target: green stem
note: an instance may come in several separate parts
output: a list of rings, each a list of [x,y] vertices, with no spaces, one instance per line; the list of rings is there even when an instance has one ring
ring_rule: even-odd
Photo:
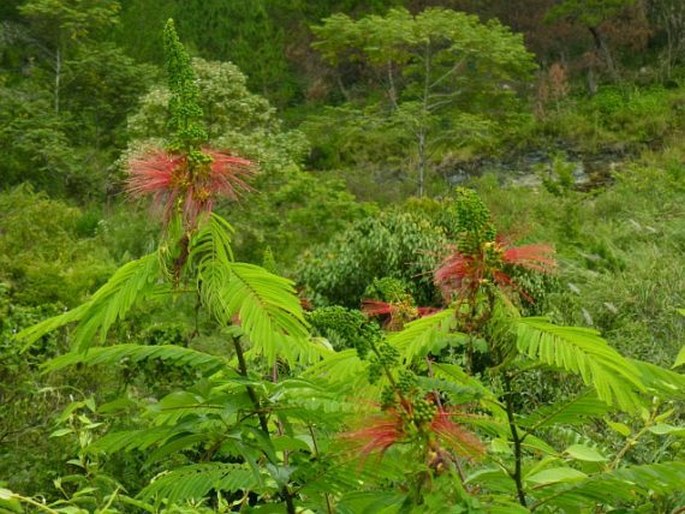
[[[261,404],[255,391],[251,385],[247,385],[246,388],[248,396],[253,404],[258,417],[259,418],[260,426],[262,430],[268,438],[269,436],[268,421],[262,409]],[[239,367],[239,373],[243,376],[247,378],[248,372],[243,350],[238,338],[233,338],[234,349],[235,349]]]
[[[246,385],[248,396],[253,404],[258,417],[261,429],[264,433],[267,440],[271,441],[271,438],[268,427],[268,421],[262,407],[258,397],[254,389],[251,385]],[[239,366],[239,372],[242,376],[247,377],[248,372],[243,350],[238,338],[233,338],[233,342]],[[296,514],[293,497],[286,483],[280,493],[286,505],[286,514]]]
[[[369,346],[378,359],[381,366],[384,374],[388,380],[391,386],[396,393],[400,397],[401,403],[405,406],[409,404],[408,401],[398,386],[393,376],[391,371],[382,361],[380,352],[373,341],[371,341]]]
[[[314,457],[319,460],[320,454],[316,437],[312,426],[308,424],[308,429],[311,437],[314,451]],[[331,502],[330,497],[328,492],[324,492],[324,497],[326,501],[326,508],[328,514],[333,514],[334,512]]]
[[[511,387],[510,377],[505,372],[503,375],[503,381],[505,388],[505,400],[507,417],[514,446],[515,467],[513,473],[509,473],[516,485],[517,494],[519,502],[522,506],[527,507],[527,505],[522,477],[522,440],[519,436],[517,427],[514,416],[513,391]]]
[[[50,514],[59,514],[59,512],[41,503],[36,501],[31,498],[18,495],[14,494],[13,497],[24,503],[26,503],[34,506],[41,510]]]

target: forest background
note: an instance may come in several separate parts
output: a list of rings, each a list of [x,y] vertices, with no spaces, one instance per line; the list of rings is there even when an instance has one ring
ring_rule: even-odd
[[[229,149],[257,164],[239,201],[217,201],[216,212],[226,217],[235,231],[230,244],[235,259],[292,279],[307,311],[305,323],[335,351],[358,345],[354,341],[377,314],[388,333],[398,332],[423,307],[445,307],[432,273],[444,263],[445,249],[464,235],[464,190],[476,191],[508,245],[546,242],[556,249],[556,272],[540,276],[523,271],[513,277],[522,286],[519,309],[523,316],[542,316],[558,324],[598,330],[612,348],[631,358],[675,370],[668,380],[680,383],[685,306],[685,3],[678,0],[206,1],[112,0],[4,0],[0,6],[0,510],[21,511],[17,498],[31,509],[56,509],[55,512],[201,512],[276,506],[359,513],[445,498],[441,484],[424,497],[411,496],[390,463],[378,483],[350,496],[353,488],[342,479],[331,490],[292,486],[316,481],[294,464],[298,451],[316,460],[353,425],[354,409],[340,399],[321,423],[321,449],[313,434],[290,433],[287,419],[270,420],[270,431],[279,442],[269,463],[271,486],[248,486],[250,480],[225,487],[232,495],[221,497],[221,487],[181,492],[151,479],[161,472],[212,461],[207,439],[148,460],[150,449],[98,441],[115,430],[171,423],[141,413],[151,398],[182,402],[178,393],[199,386],[215,371],[209,361],[192,362],[175,357],[108,357],[95,368],[74,358],[69,366],[52,360],[72,348],[79,335],[65,328],[39,337],[29,347],[16,334],[49,317],[84,304],[119,268],[167,244],[163,222],[156,221],[145,203],[129,199],[125,189],[130,163],[170,140],[169,90],[162,31],[169,17],[193,59],[202,124],[212,148]],[[577,449],[563,454],[569,469],[592,477],[631,465],[683,462],[682,395],[665,396],[654,410],[633,417],[599,411],[585,424],[550,436],[556,446]],[[160,314],[145,304],[119,321],[108,335],[105,347],[116,343],[171,345],[225,358],[248,379],[238,363],[240,353],[198,311],[210,301],[180,300]],[[573,395],[583,384],[554,371],[523,371],[518,386],[529,412]],[[525,508],[522,472],[512,472],[513,488],[496,487],[490,503],[468,503],[459,493],[454,512],[494,511],[508,493]],[[656,485],[639,500],[620,498],[606,509],[659,505],[660,512],[677,512],[684,500],[664,486],[662,497]],[[251,387],[264,388],[262,402],[294,394],[295,384],[279,388],[277,368],[256,364]],[[580,477],[567,470],[555,477],[535,475],[558,467],[540,457],[527,469],[528,488],[573,484]],[[440,364],[462,365],[486,382],[468,352],[455,356],[448,341],[425,352]],[[278,356],[283,376],[313,380],[309,365]],[[473,427],[490,452],[509,456],[490,427]],[[503,443],[519,463],[516,435]],[[408,367],[422,380],[432,378],[430,369]],[[373,382],[361,388],[371,404],[376,393]],[[481,484],[466,487],[466,496],[477,496]],[[346,323],[355,325],[357,336],[340,328]],[[340,468],[341,477],[356,474],[355,468]],[[366,315],[355,319],[366,299]]]

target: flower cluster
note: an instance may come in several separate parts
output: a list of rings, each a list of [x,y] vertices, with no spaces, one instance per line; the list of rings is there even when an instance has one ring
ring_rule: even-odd
[[[484,285],[491,283],[502,289],[517,288],[513,281],[506,271],[506,267],[512,265],[539,272],[549,272],[553,270],[556,264],[553,247],[543,244],[535,244],[513,247],[500,240],[483,242],[475,250],[468,253],[455,249],[435,272],[434,279],[448,301],[455,296],[460,299],[473,298],[479,289]]]
[[[415,319],[433,314],[441,310],[434,307],[416,307],[409,302],[386,302],[378,300],[372,300],[366,299],[362,301],[362,312],[371,317],[379,318],[383,327],[389,330],[398,330],[402,328],[404,324]]]
[[[130,163],[126,189],[132,197],[152,196],[154,204],[162,211],[164,219],[167,223],[175,212],[181,212],[185,227],[190,228],[195,226],[198,216],[211,211],[217,198],[224,197],[235,200],[243,192],[251,190],[243,180],[253,174],[252,162],[220,151],[204,149],[201,153],[205,162],[196,162],[200,159],[192,160],[185,154],[156,150],[140,158],[133,159]]]
[[[344,439],[350,442],[364,458],[376,453],[381,455],[394,445],[411,441],[415,439],[422,439],[426,444],[428,464],[438,471],[442,470],[437,465],[443,465],[453,458],[453,454],[472,459],[476,459],[485,452],[483,445],[475,436],[453,420],[457,413],[436,405],[426,398],[413,401],[405,400],[373,417],[366,428],[344,434]]]

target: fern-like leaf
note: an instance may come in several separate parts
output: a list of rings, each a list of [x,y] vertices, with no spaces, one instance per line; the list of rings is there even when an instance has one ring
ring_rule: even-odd
[[[151,483],[140,492],[139,497],[146,500],[155,498],[168,500],[169,504],[191,499],[198,500],[203,498],[212,490],[217,492],[250,491],[258,487],[261,483],[261,477],[255,475],[254,471],[241,464],[207,463],[181,467],[157,476]]]
[[[227,365],[223,358],[195,350],[174,345],[162,345],[152,346],[133,344],[121,344],[116,346],[92,348],[84,352],[71,352],[51,360],[43,366],[45,370],[52,371],[76,364],[98,365],[103,364],[116,364],[125,359],[134,362],[138,362],[151,359],[159,359],[170,365],[187,366],[201,370],[208,374],[212,373]]]
[[[160,265],[157,253],[153,253],[123,265],[114,274],[91,298],[88,302],[70,311],[42,322],[26,329],[18,334],[17,338],[28,346],[47,333],[74,321],[80,321],[73,335],[73,347],[80,352],[90,346],[98,333],[100,342],[104,341],[109,330],[116,321],[124,318],[133,306],[145,296],[157,290],[157,280],[160,275]]]
[[[531,414],[521,419],[519,424],[532,430],[558,424],[572,425],[585,423],[588,417],[601,417],[607,413],[610,409],[606,402],[600,400],[594,390],[588,390],[571,399],[564,399],[555,403],[537,409]]]
[[[273,274],[256,265],[233,262],[225,224],[220,217],[213,215],[209,222],[193,241],[190,257],[197,267],[198,283],[204,302],[211,310],[218,321],[224,325],[235,323],[237,317],[254,350],[264,355],[268,363],[273,364],[278,356],[291,360],[293,356],[308,355],[299,345],[309,343],[309,335],[301,306],[291,281]]]
[[[658,366],[650,363],[632,359],[627,359],[639,372],[642,380],[649,391],[663,399],[668,399],[685,400],[685,375]]]
[[[83,350],[91,345],[95,335],[99,333],[99,342],[104,342],[109,329],[116,321],[124,318],[133,306],[145,296],[157,291],[157,281],[160,276],[160,261],[157,253],[152,253],[122,266],[92,297],[79,325],[74,334],[74,347],[78,350]]]
[[[628,412],[636,411],[640,406],[640,399],[636,392],[645,390],[640,374],[634,365],[624,358],[593,330],[577,327],[556,326],[540,318],[521,318],[516,321],[517,325],[517,346],[519,351],[531,358],[549,365],[555,366],[580,376],[586,385],[592,386],[596,390],[598,397],[609,405],[616,405]]]
[[[288,357],[289,352],[287,344],[291,338],[308,342],[309,338],[302,310],[291,281],[270,273],[258,266],[242,263],[233,263],[230,268],[230,280],[225,286],[223,306],[227,315],[232,316],[238,314],[243,328],[251,340],[253,347],[265,355],[268,363],[273,364],[278,354]]]
[[[319,362],[310,367],[304,372],[303,376],[325,380],[332,387],[343,386],[347,389],[354,389],[368,384],[367,375],[368,362],[360,359],[356,350],[352,349],[347,349],[341,351],[332,353]]]
[[[388,335],[388,343],[395,347],[399,351],[402,358],[405,362],[410,362],[418,357],[421,358],[428,354],[433,348],[438,338],[447,334],[454,328],[455,324],[454,310],[448,309],[436,313],[419,319],[406,324],[402,331]]]
[[[551,485],[543,489],[543,493],[538,496],[539,500],[532,507],[533,511],[544,505],[553,505],[557,510],[573,512],[579,511],[579,507],[597,504],[608,505],[614,503],[629,502],[634,503],[637,497],[645,498],[654,493],[664,494],[675,492],[681,492],[685,481],[685,462],[675,461],[644,465],[633,466],[599,474],[578,482]]]

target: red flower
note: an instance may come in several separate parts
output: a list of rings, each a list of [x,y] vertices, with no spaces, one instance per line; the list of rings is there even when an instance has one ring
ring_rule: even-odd
[[[397,309],[396,305],[381,301],[373,300],[367,300],[362,300],[362,311],[370,317],[385,316],[387,315],[392,317],[396,313]]]
[[[475,459],[484,453],[485,449],[481,442],[471,433],[467,431],[460,425],[452,421],[453,414],[439,407],[430,425],[430,430],[435,434],[436,438],[449,448],[459,455]]]
[[[433,307],[413,307],[412,305],[403,303],[391,303],[375,300],[366,299],[362,301],[362,312],[371,317],[378,317],[382,319],[382,323],[384,327],[392,329],[401,329],[404,323],[415,319],[433,314],[441,310]]]
[[[220,151],[205,149],[202,153],[211,159],[208,163],[190,166],[187,155],[169,153],[161,150],[151,152],[141,158],[130,161],[129,174],[126,184],[126,189],[131,196],[138,197],[150,195],[153,199],[153,203],[163,211],[164,221],[168,222],[175,210],[179,209],[187,226],[194,226],[198,215],[212,211],[216,199],[221,196],[236,200],[240,193],[251,189],[243,180],[253,173],[252,162]]]
[[[505,248],[502,253],[502,259],[505,263],[519,266],[531,270],[546,273],[551,271],[556,267],[556,262],[553,256],[555,251],[550,245],[542,244],[531,244],[518,247]]]
[[[442,290],[444,295],[449,298],[454,294],[462,298],[474,295],[485,282],[491,281],[501,288],[515,287],[513,280],[504,270],[506,265],[513,265],[539,272],[548,272],[552,271],[556,263],[553,257],[554,251],[551,246],[542,244],[534,244],[517,247],[508,247],[504,241],[494,241],[482,244],[477,253],[468,255],[456,251],[447,257],[436,271],[434,275],[435,282]]]
[[[401,403],[400,410],[392,408],[379,415],[372,418],[368,427],[352,432],[344,434],[343,438],[353,442],[364,458],[376,452],[382,454],[395,444],[407,441],[413,436],[421,433],[430,443],[430,448],[441,453],[446,448],[461,456],[474,459],[483,454],[485,450],[483,445],[475,436],[450,419],[453,415],[442,407],[437,407],[432,419],[428,422],[414,422],[414,409],[410,402]]]
[[[404,426],[404,421],[397,411],[393,409],[375,417],[370,419],[370,426],[356,431],[343,434],[343,438],[352,442],[354,446],[359,446],[359,450],[363,457],[368,457],[370,454],[378,452],[383,453],[392,446],[400,441],[405,437]]]

